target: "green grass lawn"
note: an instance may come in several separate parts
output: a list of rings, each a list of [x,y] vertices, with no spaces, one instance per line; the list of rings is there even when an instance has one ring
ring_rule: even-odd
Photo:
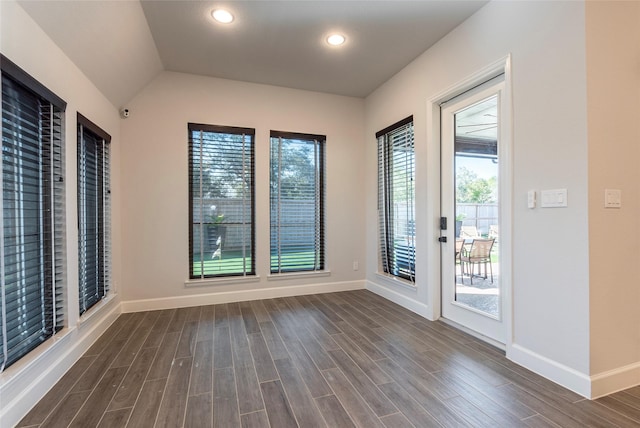
[[[201,276],[203,270],[205,275],[215,275],[242,274],[244,271],[242,253],[241,251],[224,251],[223,249],[221,258],[211,259],[209,253],[205,254],[204,262],[202,267],[200,258],[194,254],[193,265],[193,276]],[[289,266],[294,267],[298,270],[312,269],[314,261],[314,251],[304,251],[302,252],[289,252],[281,254],[281,261],[283,266]],[[246,270],[250,270],[251,258],[249,255],[246,260]],[[277,264],[277,257],[273,256],[271,259],[272,265]]]
[[[199,255],[194,255],[193,262],[193,276],[201,276],[203,272],[208,275],[242,274],[245,270],[243,262],[242,252],[238,251],[231,251],[227,252],[223,251],[221,258],[210,259],[210,254],[206,253],[202,264]],[[246,270],[249,271],[251,264],[251,259],[250,255],[246,259]]]

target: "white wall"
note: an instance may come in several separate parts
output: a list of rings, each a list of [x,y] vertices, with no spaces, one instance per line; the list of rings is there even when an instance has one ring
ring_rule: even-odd
[[[429,297],[438,295],[440,272],[436,225],[439,214],[439,142],[431,138],[427,125],[427,101],[492,63],[511,53],[513,108],[513,276],[511,285],[505,277],[502,284],[512,287],[513,299],[512,337],[507,345],[508,357],[588,396],[589,352],[589,264],[587,154],[587,136],[584,4],[579,2],[491,2],[418,58],[366,99],[367,265],[368,286],[419,312],[438,315]],[[417,290],[385,284],[377,276],[376,157],[374,133],[410,114],[414,114],[417,173]],[[562,209],[526,209],[526,191],[567,187],[569,206]]]
[[[149,85],[128,104],[132,116],[123,122],[122,133],[123,210],[127,213],[123,218],[123,278],[127,286],[123,293],[124,311],[174,306],[184,306],[310,292],[330,291],[363,286],[364,270],[364,193],[362,187],[364,176],[362,157],[363,151],[364,103],[362,99],[343,97],[171,72],[164,72]],[[258,282],[227,283],[197,287],[185,287],[188,276],[188,167],[187,122],[256,128],[256,271],[260,278]],[[268,280],[269,266],[269,130],[322,134],[327,136],[326,149],[326,263],[331,276],[290,279]],[[360,261],[360,271],[353,271],[353,261]]]
[[[120,122],[118,112],[96,88],[42,31],[15,1],[1,1],[0,6],[0,49],[5,56],[67,102],[65,121],[66,178],[67,286],[65,297],[67,301],[66,328],[50,340],[0,374],[0,426],[13,426],[47,391],[79,357],[116,317],[120,309],[117,295],[79,323],[78,318],[77,230],[76,181],[76,119],[78,111],[94,122],[112,136],[112,175],[113,287],[116,292],[121,283],[120,242],[120,203],[119,192]]]
[[[640,129],[637,125],[640,112],[640,2],[587,2],[586,10],[587,36],[587,65],[589,132],[589,227],[590,249],[591,367],[591,373],[595,378],[593,395],[598,396],[640,383],[640,281],[635,273],[640,262],[640,174],[637,166],[640,155]],[[604,189],[621,189],[623,205],[621,209],[604,209]]]

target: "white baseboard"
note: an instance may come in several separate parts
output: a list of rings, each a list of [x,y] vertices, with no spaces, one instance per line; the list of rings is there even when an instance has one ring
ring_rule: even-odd
[[[366,281],[366,289],[383,297],[417,314],[431,320],[431,316],[432,312],[430,307],[413,299],[395,291],[388,287],[384,287],[371,281]]]
[[[120,313],[120,304],[115,298],[110,305],[104,307],[104,312],[98,316],[94,315],[91,319],[78,326],[62,331],[3,372],[0,376],[0,395],[2,403],[0,410],[0,427],[14,427],[46,394],[105,331],[113,323]]]
[[[507,357],[516,363],[554,382],[587,398],[591,398],[591,378],[587,375],[534,352],[517,344],[512,344],[507,350]]]
[[[640,386],[640,362],[639,362],[612,370],[604,372],[591,376],[591,399],[594,399],[636,386]]]
[[[124,313],[197,306],[264,299],[344,291],[365,289],[364,281],[351,281],[347,282],[271,287],[237,291],[215,292],[203,294],[127,301],[122,302],[122,309]]]

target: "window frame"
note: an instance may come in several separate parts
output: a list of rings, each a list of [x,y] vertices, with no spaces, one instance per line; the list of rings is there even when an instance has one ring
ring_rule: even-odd
[[[0,200],[0,210],[3,216],[3,226],[0,230],[0,373],[61,331],[65,324],[66,245],[65,188],[65,118],[66,102],[59,97],[3,55],[0,55],[0,68],[2,76],[2,120],[3,136],[2,149],[3,155],[0,178],[3,196]],[[35,239],[37,274],[33,275],[33,268],[27,273],[27,260],[25,243],[28,238],[27,229],[36,227]],[[36,217],[27,215],[28,205],[26,185],[37,187]],[[8,289],[14,289],[11,294],[18,294],[22,290],[22,303],[17,304],[18,297],[7,302]],[[11,265],[15,267],[16,280],[9,283],[6,274]],[[24,300],[36,291],[38,304],[28,305]],[[37,172],[33,175],[27,175],[26,171],[35,169],[27,167],[27,162],[37,163]],[[7,253],[13,248],[17,262],[8,264]],[[28,113],[25,109],[30,104],[37,105],[38,113]],[[4,178],[12,178],[15,189],[8,188]],[[17,201],[12,210],[8,212],[6,204]],[[7,308],[11,303],[15,308],[10,315]],[[13,218],[12,222],[21,224],[12,227],[7,218]],[[39,277],[37,281],[31,281],[34,276]],[[15,244],[7,243],[14,238]],[[8,322],[14,325],[9,330]],[[28,121],[30,114],[33,122]],[[9,347],[9,341],[15,342]],[[8,337],[8,330],[13,334]],[[12,128],[12,132],[4,132]],[[7,235],[11,231],[16,233]]]
[[[326,268],[325,227],[326,183],[326,135],[279,131],[271,130],[270,135],[270,192],[269,196],[270,204],[270,249],[269,267],[271,275],[280,274],[311,272],[324,272]],[[274,233],[274,221],[278,221],[280,214],[280,206],[281,194],[277,194],[278,208],[274,211],[277,213],[274,220],[273,169],[273,149],[274,139],[278,139],[279,146],[278,155],[278,162],[282,160],[281,152],[283,139],[290,140],[306,141],[313,144],[315,164],[313,166],[317,175],[314,181],[314,190],[316,199],[314,203],[314,262],[312,268],[283,268],[281,249],[280,226]],[[277,261],[275,270],[273,265],[274,234],[276,235]]]
[[[90,120],[78,112],[77,117],[77,202],[78,224],[78,288],[79,314],[82,315],[108,295],[111,287],[111,241],[110,152],[111,136]],[[93,262],[95,270],[94,278],[89,278],[88,272],[90,264],[87,249],[89,242],[87,218],[87,211],[92,208],[96,211],[96,235],[92,242],[95,246],[95,256]],[[96,165],[94,178],[89,176],[86,159],[87,144],[96,144]],[[93,205],[87,198],[87,183],[91,178],[95,179],[96,198]],[[94,294],[88,294],[91,288]]]
[[[413,114],[375,133],[378,147],[378,217],[379,239],[379,267],[383,273],[403,280],[415,287],[415,152],[413,122]],[[395,165],[393,156],[396,145],[392,139],[395,135],[401,138],[409,138],[412,160],[410,174],[411,172],[410,198],[411,202],[406,204],[407,211],[411,211],[411,218],[407,215],[407,232],[412,234],[404,236],[407,242],[404,250],[396,241],[398,237],[394,221],[394,182],[393,169]]]
[[[204,280],[216,278],[256,277],[255,238],[255,129],[251,128],[205,124],[193,123],[189,122],[188,127],[188,148],[189,176],[188,180],[189,212],[189,281],[196,280]],[[200,253],[201,263],[200,274],[196,275],[194,271],[194,218],[194,196],[193,179],[195,171],[194,156],[193,155],[194,141],[192,137],[194,132],[239,135],[243,136],[242,148],[243,166],[247,147],[249,152],[248,157],[250,177],[248,176],[250,208],[249,206],[250,220],[239,224],[250,226],[249,241],[249,250],[248,255],[244,249],[247,244],[243,241],[243,272],[213,274],[204,274],[204,252],[202,242],[204,238],[204,224],[202,211],[200,215],[200,234],[199,238],[201,243]],[[246,180],[245,173],[243,169],[243,180]],[[201,207],[203,198],[201,194]],[[248,141],[243,140],[247,137]]]

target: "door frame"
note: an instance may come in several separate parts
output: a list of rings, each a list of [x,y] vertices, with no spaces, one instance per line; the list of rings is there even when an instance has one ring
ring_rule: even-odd
[[[507,55],[463,79],[427,100],[427,139],[429,150],[430,182],[438,182],[437,186],[429,186],[431,190],[435,190],[440,196],[441,164],[441,104],[466,92],[503,73],[504,77],[503,122],[502,122],[504,139],[499,146],[500,170],[499,174],[500,180],[499,198],[501,202],[500,211],[501,226],[500,226],[502,298],[504,302],[503,322],[505,323],[505,344],[498,343],[465,328],[462,329],[492,344],[506,349],[508,356],[513,340],[513,289],[512,262],[513,166],[512,146],[513,138],[512,123],[513,119],[512,96],[511,56]],[[439,222],[441,207],[441,196],[433,201],[434,207],[432,212],[434,216],[429,232],[434,258],[437,251],[437,262],[430,263],[432,268],[429,277],[429,302],[432,310],[431,319],[442,319],[442,286],[441,257],[440,244],[437,239],[440,235]]]

